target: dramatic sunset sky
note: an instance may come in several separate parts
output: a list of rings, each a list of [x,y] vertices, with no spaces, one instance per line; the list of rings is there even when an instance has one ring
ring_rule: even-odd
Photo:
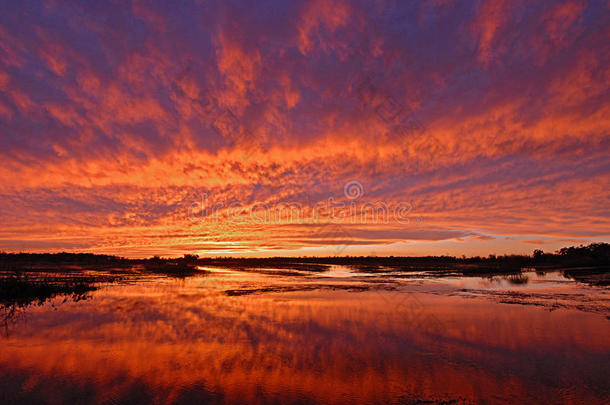
[[[83,251],[118,254],[130,257],[195,253],[202,255],[389,255],[529,253],[536,248],[552,251],[562,246],[610,239],[610,3],[605,0],[533,1],[529,0],[315,1],[0,1],[0,251]],[[373,205],[386,208],[386,217],[360,214]],[[279,207],[297,207],[297,218]],[[327,205],[342,206],[333,213]]]

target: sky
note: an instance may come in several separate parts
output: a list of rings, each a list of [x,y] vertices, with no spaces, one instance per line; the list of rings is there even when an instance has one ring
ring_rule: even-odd
[[[80,1],[0,1],[0,251],[62,251],[108,253],[131,257],[192,253],[204,256],[473,255],[524,253],[610,239],[610,5],[609,1],[454,0],[390,1]]]

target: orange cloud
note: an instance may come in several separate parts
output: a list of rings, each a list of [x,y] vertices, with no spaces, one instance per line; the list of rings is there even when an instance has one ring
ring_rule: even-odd
[[[360,6],[339,2],[286,5],[276,14],[260,13],[242,5],[211,5],[209,12],[187,6],[166,12],[158,3],[140,3],[131,10],[55,4],[24,19],[20,29],[9,18],[19,12],[17,5],[1,20],[0,107],[0,220],[0,250],[72,249],[135,255],[184,252],[247,254],[321,252],[333,254],[333,246],[348,246],[342,252],[366,253],[373,245],[391,252],[429,252],[444,243],[460,242],[462,249],[481,254],[510,236],[505,249],[524,249],[524,241],[576,239],[608,240],[609,171],[607,161],[610,107],[606,95],[610,83],[604,49],[608,28],[600,23],[595,3],[567,2],[546,6],[487,0],[480,4],[437,2]],[[344,184],[356,180],[364,186],[359,204],[410,204],[409,223],[352,221],[352,215],[331,219],[327,210],[314,217],[320,201],[352,206],[344,191]],[[284,204],[297,204],[309,221],[294,223],[285,211],[272,221],[257,223],[250,215],[263,205],[271,212]],[[215,205],[214,220],[192,222],[188,212],[206,194]],[[54,18],[65,23],[59,28],[49,23]],[[220,16],[201,24],[207,14]],[[328,221],[339,229],[328,232]]]

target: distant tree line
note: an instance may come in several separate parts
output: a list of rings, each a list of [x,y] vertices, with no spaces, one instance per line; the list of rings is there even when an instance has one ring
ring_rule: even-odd
[[[533,262],[536,264],[564,264],[570,266],[578,265],[585,266],[589,265],[593,266],[604,265],[610,265],[610,244],[606,243],[592,243],[594,244],[567,247],[561,248],[554,254],[546,253],[541,250],[535,250],[533,254]]]
[[[230,257],[201,258],[197,255],[187,254],[177,258],[165,258],[157,256],[146,259],[130,259],[117,256],[86,253],[0,253],[0,270],[9,267],[21,267],[36,266],[40,264],[126,266],[137,264],[148,266],[176,265],[185,266],[220,264],[259,267],[299,263],[349,265],[401,266],[434,265],[442,264],[451,265],[479,265],[495,267],[563,266],[567,267],[586,266],[610,266],[610,243],[594,243],[593,244],[567,247],[562,248],[554,253],[547,253],[538,249],[531,255],[490,255],[486,257],[476,256],[472,257],[438,256],[409,257],[399,256],[387,256],[381,257],[369,256],[305,257],[238,258]]]

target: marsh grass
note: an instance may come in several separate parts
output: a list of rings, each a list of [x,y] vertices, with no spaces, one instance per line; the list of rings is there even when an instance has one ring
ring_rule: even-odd
[[[100,280],[90,277],[79,277],[61,278],[45,276],[38,276],[34,277],[30,275],[21,273],[16,273],[0,278],[0,305],[28,305],[36,302],[40,303],[60,295],[66,295],[76,299],[97,288],[93,283]]]
[[[523,274],[514,274],[506,277],[506,279],[510,284],[517,285],[523,285],[528,283],[529,282],[529,278],[527,275]]]
[[[25,316],[27,308],[36,305],[40,306],[51,299],[63,296],[65,302],[69,300],[77,302],[88,298],[88,293],[99,288],[94,284],[100,281],[111,281],[87,276],[74,276],[66,277],[35,275],[24,273],[15,272],[11,274],[0,275],[0,320],[4,326],[8,336],[8,323],[14,323]]]
[[[144,271],[150,272],[152,273],[165,275],[171,277],[176,277],[180,278],[192,276],[196,274],[203,273],[204,271],[198,269],[194,264],[184,263],[179,262],[175,263],[170,262],[158,263],[153,262],[151,263],[146,263],[143,267]]]

